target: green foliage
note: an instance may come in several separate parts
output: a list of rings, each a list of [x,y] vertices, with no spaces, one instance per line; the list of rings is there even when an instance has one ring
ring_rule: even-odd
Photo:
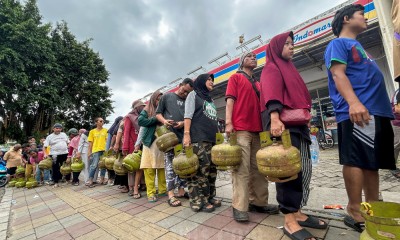
[[[66,22],[58,23],[54,28],[49,24],[41,23],[41,17],[35,0],[27,0],[24,5],[16,0],[0,0],[0,114],[2,125],[0,136],[0,141],[6,138],[19,140],[23,137],[39,132],[43,133],[47,132],[55,121],[61,121],[65,123],[67,128],[74,127],[78,128],[83,127],[88,128],[93,119],[97,116],[107,117],[112,111],[111,92],[106,84],[109,76],[101,57],[90,48],[90,41],[78,42],[75,37],[69,30]]]

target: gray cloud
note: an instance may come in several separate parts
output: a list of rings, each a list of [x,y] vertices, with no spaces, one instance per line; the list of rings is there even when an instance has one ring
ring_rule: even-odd
[[[110,73],[110,80],[108,84],[113,91],[114,109],[115,113],[107,119],[111,120],[117,115],[124,115],[128,112],[132,101],[139,98],[179,77],[184,77],[187,72],[201,65],[209,70],[216,66],[207,64],[209,60],[218,55],[227,51],[233,56],[238,54],[235,48],[238,44],[238,36],[244,34],[247,40],[260,34],[264,40],[305,21],[345,1],[345,0],[322,1],[318,0],[299,1],[285,0],[264,1],[254,0],[221,0],[217,1],[157,0],[121,0],[117,1],[101,0],[39,0],[38,4],[44,21],[53,23],[64,20],[79,40],[93,38],[91,45],[94,50],[99,52],[105,63]]]

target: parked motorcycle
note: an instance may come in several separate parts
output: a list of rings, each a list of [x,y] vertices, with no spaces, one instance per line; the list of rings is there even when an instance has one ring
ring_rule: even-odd
[[[7,183],[7,179],[6,174],[7,176],[7,171],[6,164],[2,161],[0,161],[0,187],[4,187]]]

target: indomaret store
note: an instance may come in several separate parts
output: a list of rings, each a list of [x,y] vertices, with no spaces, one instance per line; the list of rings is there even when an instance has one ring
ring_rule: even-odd
[[[311,95],[313,101],[312,112],[313,118],[312,123],[321,126],[328,131],[332,131],[334,138],[336,134],[336,124],[332,105],[329,97],[327,73],[324,63],[324,52],[329,42],[335,38],[331,29],[331,22],[336,11],[349,4],[361,4],[365,6],[365,15],[368,19],[368,29],[361,34],[357,39],[371,56],[374,58],[385,78],[386,87],[390,98],[395,90],[393,78],[391,72],[393,72],[392,58],[391,45],[388,41],[393,36],[387,32],[393,33],[393,27],[391,21],[391,1],[354,0],[350,0],[315,17],[291,29],[294,33],[295,53],[293,61],[304,80]],[[251,50],[256,53],[257,57],[258,66],[255,72],[255,76],[258,80],[266,60],[265,50],[267,41],[261,40],[261,35],[243,43],[237,47],[237,55],[233,60],[227,52],[211,60],[209,63],[216,67],[211,70],[207,70],[202,66],[188,73],[189,77],[193,77],[204,72],[213,73],[215,78],[214,89],[211,93],[217,107],[219,118],[225,119],[225,95],[228,78],[237,71],[239,58],[241,50]],[[177,82],[181,81],[182,77],[159,89],[165,92],[175,91]],[[150,94],[143,98],[146,99]]]

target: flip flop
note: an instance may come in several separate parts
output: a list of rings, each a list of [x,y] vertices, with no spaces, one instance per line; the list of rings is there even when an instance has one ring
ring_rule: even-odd
[[[302,240],[306,239],[317,238],[310,233],[310,232],[305,229],[302,229],[291,234],[284,228],[283,229],[284,234],[290,238],[290,239],[295,240]]]
[[[182,205],[180,201],[180,200],[175,197],[172,197],[168,199],[168,202],[169,206],[173,207],[177,207]]]
[[[135,193],[137,194],[133,194],[133,198],[136,199],[137,199],[141,198],[141,194],[139,193]]]
[[[346,216],[344,219],[344,224],[349,227],[361,233],[365,228],[365,223],[363,222],[357,222],[350,216]]]
[[[316,229],[325,229],[329,226],[328,225],[325,221],[321,220],[323,223],[324,224],[320,224],[320,219],[317,218],[312,216],[308,216],[308,218],[304,221],[298,221],[298,224],[303,227],[308,227]]]

